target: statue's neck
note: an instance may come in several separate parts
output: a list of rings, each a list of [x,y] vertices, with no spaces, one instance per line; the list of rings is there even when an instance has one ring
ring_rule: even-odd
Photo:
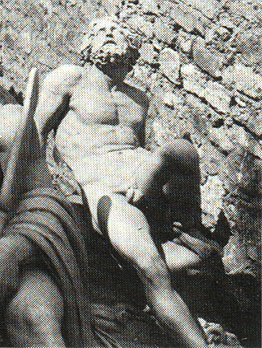
[[[92,72],[98,76],[99,78],[99,75],[104,78],[110,87],[112,87],[118,85],[122,85],[126,77],[126,76],[129,71],[130,70],[125,67],[120,66],[115,66],[105,65],[107,66],[92,65]]]

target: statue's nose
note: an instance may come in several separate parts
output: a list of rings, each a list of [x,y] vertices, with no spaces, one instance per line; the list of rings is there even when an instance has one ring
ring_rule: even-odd
[[[111,27],[112,26],[109,26],[105,28],[106,30],[106,36],[109,37],[113,37],[113,31]]]
[[[113,36],[113,35],[111,30],[107,30],[106,33],[106,37],[108,37],[112,38]]]

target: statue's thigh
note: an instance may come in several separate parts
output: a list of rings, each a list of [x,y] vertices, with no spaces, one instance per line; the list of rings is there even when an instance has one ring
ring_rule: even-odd
[[[143,149],[140,153],[141,157],[140,164],[137,169],[137,180],[140,187],[145,190],[154,189],[157,191],[161,188],[173,178],[177,178],[177,182],[181,182],[180,186],[184,184],[199,185],[199,160],[197,151],[190,142],[183,139],[176,139],[171,143],[159,148],[154,152],[147,151]]]
[[[175,243],[171,241],[168,241],[161,245],[165,256],[166,263],[170,271],[173,272],[183,271],[194,267],[198,267],[202,262],[202,259],[195,253],[184,246]]]
[[[136,182],[138,187],[142,192],[146,196],[150,196],[153,194],[161,192],[163,187],[168,181],[170,177],[171,173],[168,167],[167,163],[164,158],[160,152],[152,152],[147,151],[140,163],[136,171]]]

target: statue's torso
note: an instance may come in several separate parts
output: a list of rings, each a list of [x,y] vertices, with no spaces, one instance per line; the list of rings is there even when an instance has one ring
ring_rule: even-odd
[[[106,80],[101,76],[95,77],[91,74],[83,74],[83,75],[72,89],[69,106],[69,111],[59,126],[56,135],[56,145],[64,160],[71,166],[75,173],[78,180],[83,184],[89,182],[108,180],[106,179],[105,170],[111,178],[115,173],[119,173],[119,178],[114,177],[117,182],[120,182],[122,177],[127,175],[130,166],[134,166],[134,154],[126,153],[119,158],[119,151],[131,149],[135,149],[143,145],[144,120],[147,109],[147,104],[145,95],[140,91],[125,84],[111,88]]]
[[[147,107],[143,93],[125,84],[111,88],[103,77],[94,78],[90,73],[83,76],[73,88],[69,104],[69,111],[61,123],[58,129],[56,140],[58,147],[60,148],[66,145],[71,147],[73,145],[76,151],[78,146],[80,150],[84,147],[89,153],[101,148],[105,145],[115,146],[122,147],[120,146],[131,145],[136,147],[143,144],[143,132],[144,118],[147,111]]]

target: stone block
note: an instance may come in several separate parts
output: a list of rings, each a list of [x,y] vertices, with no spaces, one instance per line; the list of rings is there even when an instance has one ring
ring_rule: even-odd
[[[154,119],[152,126],[154,141],[158,146],[165,146],[168,142],[173,140],[174,138],[178,137],[178,133],[177,135],[174,131],[169,130],[169,129],[168,125],[159,118],[155,118],[157,119]]]
[[[200,98],[204,98],[205,94],[205,85],[206,81],[201,72],[194,64],[186,64],[181,67],[181,76],[183,79],[183,85],[184,89],[191,93],[193,93],[200,97]]]
[[[245,101],[240,97],[242,96],[235,95],[234,98],[235,102],[241,107],[246,107],[247,105]]]
[[[118,10],[119,2],[118,0],[101,0],[101,3],[104,8],[105,6],[105,8],[110,15],[112,15],[116,14]],[[75,3],[75,0],[74,1]]]
[[[200,162],[205,173],[209,175],[215,175],[219,174],[221,166],[223,166],[223,163],[226,157],[222,154],[213,146],[208,141],[204,143],[198,148],[198,152],[200,157]]]
[[[236,38],[236,49],[240,54],[240,61],[245,65],[250,66],[261,63],[262,49],[262,27],[260,32],[259,34],[259,30],[255,31],[250,31],[246,32],[244,31],[239,33]]]
[[[208,138],[222,150],[228,152],[230,152],[237,148],[241,148],[257,157],[261,159],[262,157],[262,147],[260,143],[249,133],[245,129],[245,128],[235,124],[231,125],[233,126],[228,127],[225,125],[219,128],[213,128],[213,127],[209,129]]]
[[[199,17],[191,13],[190,9],[186,10],[186,9],[179,5],[175,5],[177,6],[173,6],[173,8],[171,11],[170,16],[176,24],[183,28],[186,31],[190,33],[197,31],[198,32],[199,32],[203,37],[205,33],[205,29]]]
[[[157,54],[155,50],[153,45],[148,43],[143,43],[139,51],[140,55],[140,59],[143,61],[150,63],[150,64],[153,63]]]
[[[177,44],[178,44],[182,51],[182,52],[186,53],[191,54],[192,50],[193,43],[194,37],[193,35],[180,31],[177,38]]]
[[[211,81],[207,81],[205,90],[204,95],[205,100],[215,109],[220,112],[225,113],[229,113],[230,109],[231,96],[229,91],[223,86],[220,84],[216,82]]]
[[[164,43],[160,42],[155,38],[152,40],[152,44],[154,48],[157,52],[159,52],[165,47]]]
[[[262,129],[261,114],[261,110],[253,110],[251,111],[247,108],[242,112],[237,115],[234,115],[234,119],[245,126],[251,132],[257,136],[261,138],[262,136]]]
[[[250,1],[227,1],[227,5],[229,6],[230,12],[235,14],[235,15],[243,17],[251,21],[253,21],[261,18],[262,6],[261,1],[259,0],[254,0]]]
[[[212,25],[207,28],[206,27],[205,40],[206,44],[211,44],[211,46],[215,44],[217,50],[221,51],[220,52],[226,48],[228,48],[227,43],[230,39],[232,36],[232,31],[224,27],[217,24],[212,24]],[[222,54],[217,51],[217,53],[221,55]]]
[[[198,10],[204,15],[210,19],[212,19],[221,6],[220,1],[216,0],[183,0],[186,4]]]
[[[169,1],[165,0],[157,0],[158,2],[158,6],[160,7],[160,11],[161,15],[165,15],[169,14],[171,9],[173,5],[174,4]]]
[[[247,148],[249,145],[249,137],[248,132],[246,132],[244,128],[235,124],[234,124],[230,127],[228,127],[227,131],[227,135],[231,142],[235,144],[235,145],[238,144],[245,148]]]
[[[246,256],[246,248],[240,240],[239,235],[234,234],[230,237],[229,241],[225,247],[224,250],[224,255],[222,259],[224,264],[225,272],[229,274],[237,274],[242,273],[243,275],[243,271],[246,268],[250,270],[250,261]]]
[[[173,8],[170,14],[171,18],[173,18],[174,22],[188,32],[193,32],[195,28],[195,26],[194,24],[197,20],[197,18],[196,18],[191,15],[192,16],[186,15],[186,14],[177,4],[176,7]]]
[[[176,34],[172,28],[171,28],[159,18],[157,18],[154,24],[153,29],[154,36],[160,41],[162,41],[166,43],[171,44],[174,39],[176,36]]]
[[[247,150],[255,156],[260,159],[262,159],[262,142],[260,141],[255,140],[252,136],[248,135],[248,145]]]
[[[165,92],[163,96],[163,100],[164,104],[172,108],[178,107],[181,108],[183,104],[183,99],[175,94],[171,92]]]
[[[133,69],[131,81],[132,79],[133,81],[131,84],[135,87],[143,90],[149,87],[152,83],[151,73],[152,73],[149,66],[144,64],[145,65],[142,65],[136,64]]]
[[[236,64],[233,66],[231,66],[225,69],[223,73],[223,83],[232,85],[237,90],[255,99],[262,99],[262,76],[258,74],[254,73],[253,69],[251,67],[247,67],[241,64]]]
[[[160,52],[159,60],[160,66],[160,70],[168,79],[174,83],[179,83],[180,67],[181,63],[180,62],[180,58],[178,52],[174,51],[175,50],[168,48],[166,48]]]
[[[219,214],[223,207],[223,199],[225,192],[223,185],[221,181],[218,176],[208,176],[208,177],[204,185],[201,186],[201,201],[202,217],[204,225],[209,228],[214,226],[218,219]]]
[[[158,6],[157,5],[157,1],[153,0],[142,0],[144,1],[140,1],[141,9],[143,13],[148,14],[158,14],[159,12]]]
[[[255,134],[259,137],[261,138],[262,134],[262,121],[261,117],[262,115],[257,115],[259,114],[250,116],[247,122],[247,127],[251,132]]]
[[[28,31],[23,31],[20,35],[21,44],[25,53],[29,54],[31,53],[33,44],[32,39],[32,33]]]
[[[220,25],[229,29],[234,29],[235,27],[235,26],[231,19],[229,14],[225,12],[225,13],[220,14],[219,19],[219,23]]]
[[[133,15],[125,21],[130,25],[130,27],[137,31],[138,33],[142,33],[143,34],[148,38],[152,38],[153,36],[153,24],[150,22],[145,20],[142,16],[136,14],[134,15]]]
[[[208,135],[209,140],[217,146],[222,150],[226,152],[231,152],[235,147],[235,143],[234,145],[230,139],[229,139],[226,126],[223,126],[219,128],[210,127]]]
[[[216,54],[212,53],[207,49],[205,44],[205,40],[201,38],[197,38],[194,42],[192,47],[193,57],[195,64],[197,65],[203,70],[207,72],[212,76],[216,78],[221,77],[222,75],[221,71],[223,66],[224,58],[224,56],[218,52]]]
[[[186,90],[197,95],[199,97],[204,99],[213,107],[220,112],[227,113],[231,109],[229,109],[231,98],[230,93],[223,86],[216,82],[210,81],[212,80],[207,81],[206,77],[195,65],[191,64],[187,64],[182,66],[181,71],[181,75],[183,79],[183,85]]]

